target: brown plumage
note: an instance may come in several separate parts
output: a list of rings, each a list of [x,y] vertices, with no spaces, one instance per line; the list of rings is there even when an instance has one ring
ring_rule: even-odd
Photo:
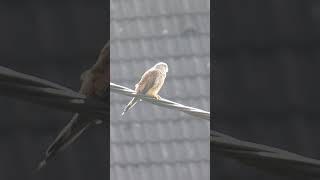
[[[81,76],[81,88],[78,92],[88,97],[100,98],[104,98],[110,95],[106,93],[109,86],[109,64],[110,46],[109,41],[102,49],[98,58],[97,62],[88,70],[84,72]],[[70,122],[63,128],[54,141],[49,147],[46,152],[46,156],[44,160],[39,164],[38,169],[39,170],[45,165],[47,161],[53,157],[58,152],[62,150],[77,139],[86,129],[97,122],[97,119],[93,119],[84,114],[76,113],[72,118]]]
[[[93,97],[96,96],[101,96],[104,94],[105,90],[109,84],[106,83],[109,78],[109,63],[110,47],[108,42],[101,51],[98,59],[96,63],[88,70],[84,72],[81,76],[81,78],[82,84],[79,92],[84,95]]]
[[[135,85],[135,92],[138,94],[143,94],[160,100],[160,96],[158,94],[158,93],[163,85],[166,77],[166,73],[168,72],[168,66],[167,64],[163,62],[159,62],[143,74],[140,81]],[[123,115],[129,110],[138,102],[139,98],[135,97],[128,103],[124,110],[122,114]]]

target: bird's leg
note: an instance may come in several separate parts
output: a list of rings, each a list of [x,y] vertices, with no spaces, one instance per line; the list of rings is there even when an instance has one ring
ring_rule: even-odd
[[[154,97],[158,100],[160,100],[162,98],[158,95],[157,95]]]
[[[150,97],[154,98],[158,100],[162,99],[161,98],[158,94],[158,92],[154,91],[149,91],[144,95],[146,95]]]
[[[158,100],[162,99],[161,98],[158,94],[153,94],[149,96],[152,97]]]

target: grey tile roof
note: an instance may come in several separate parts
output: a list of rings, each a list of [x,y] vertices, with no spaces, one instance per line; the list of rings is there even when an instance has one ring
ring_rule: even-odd
[[[132,88],[140,78],[144,71],[160,61],[167,62],[169,70],[165,84],[159,94],[163,97],[180,103],[209,111],[210,107],[209,101],[210,97],[209,79],[210,71],[210,48],[209,44],[210,28],[210,9],[209,0],[166,0],[162,1],[152,0],[138,0],[134,1],[122,0],[111,0],[111,20],[110,24],[111,42],[111,81],[117,84]],[[124,107],[131,98],[112,93],[111,98],[110,160],[111,170],[111,180],[152,180],[156,179],[167,180],[187,180],[196,179],[204,180],[209,179],[209,156],[209,125],[206,121],[189,116],[177,111],[167,109],[149,104],[141,101],[120,120],[120,116]]]

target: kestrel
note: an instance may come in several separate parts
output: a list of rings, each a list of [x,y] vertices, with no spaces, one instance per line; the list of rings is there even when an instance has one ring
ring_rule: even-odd
[[[141,94],[153,97],[159,100],[160,98],[159,94],[158,93],[163,85],[166,77],[166,73],[168,72],[168,66],[167,64],[163,62],[159,62],[143,74],[140,81],[135,85],[135,91],[137,94]],[[138,102],[139,98],[135,97],[127,104],[122,114],[123,115],[130,109]]]
[[[80,87],[79,93],[84,95],[88,97],[101,98],[107,98],[106,90],[110,86],[108,85],[109,77],[109,63],[110,46],[108,42],[103,48],[100,53],[99,57],[96,63],[88,70],[83,73],[80,78],[82,82]],[[49,159],[50,159],[57,153],[76,140],[88,127],[101,121],[91,118],[84,114],[76,113],[72,118],[70,122],[63,128],[54,141],[49,147],[46,152],[46,156],[44,160],[39,164],[38,169],[39,170],[44,166]]]

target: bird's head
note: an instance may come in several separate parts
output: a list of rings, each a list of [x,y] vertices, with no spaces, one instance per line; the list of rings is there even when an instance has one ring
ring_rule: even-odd
[[[166,73],[168,72],[168,65],[167,64],[163,62],[161,62],[157,63],[154,67],[156,69],[158,69]]]

